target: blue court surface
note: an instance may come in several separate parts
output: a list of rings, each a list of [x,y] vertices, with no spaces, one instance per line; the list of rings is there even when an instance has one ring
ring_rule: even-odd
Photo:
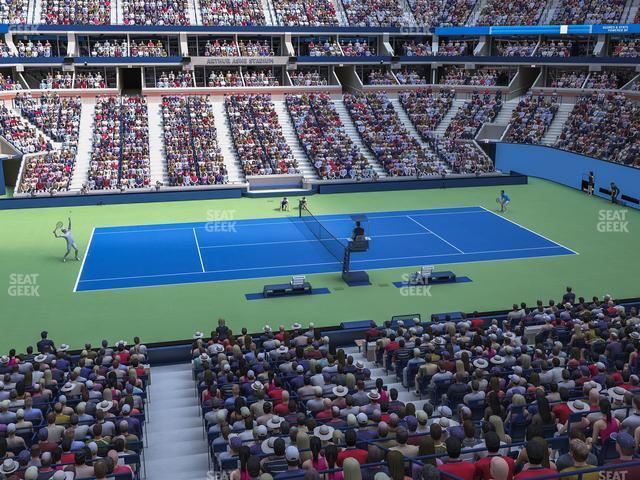
[[[302,219],[293,215],[282,218],[276,218],[213,222],[107,227],[94,229],[74,291],[85,291],[233,280],[303,274],[341,272],[341,264],[313,235]],[[366,214],[369,220],[365,225],[366,233],[371,239],[369,252],[352,254],[350,267],[354,270],[368,270],[437,264],[445,264],[566,255],[577,253],[482,207],[468,207],[424,210],[379,212]],[[354,225],[350,215],[327,215],[316,217],[332,234],[346,242]]]

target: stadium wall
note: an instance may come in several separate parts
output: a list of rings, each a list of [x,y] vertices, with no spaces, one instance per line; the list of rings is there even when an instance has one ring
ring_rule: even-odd
[[[634,168],[546,146],[499,143],[496,146],[496,168],[504,172],[515,172],[548,180],[581,190],[583,181],[590,170],[594,172],[596,183],[596,195],[608,199],[608,195],[599,191],[600,187],[608,189],[612,181],[621,189],[621,194],[640,200],[640,169]],[[637,203],[625,201],[626,205],[633,208],[640,208]]]

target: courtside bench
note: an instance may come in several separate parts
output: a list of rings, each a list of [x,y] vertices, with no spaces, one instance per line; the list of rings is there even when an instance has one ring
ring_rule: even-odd
[[[305,282],[300,285],[296,285],[294,286],[289,283],[277,284],[265,285],[263,289],[263,297],[284,296],[289,295],[312,294],[312,287],[309,282]]]

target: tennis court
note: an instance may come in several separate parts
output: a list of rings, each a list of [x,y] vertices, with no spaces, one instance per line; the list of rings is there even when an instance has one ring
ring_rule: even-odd
[[[86,291],[155,286],[333,272],[341,272],[341,258],[337,259],[340,246],[335,240],[320,241],[309,227],[308,220],[292,215],[283,218],[271,218],[233,221],[227,219],[209,222],[95,228],[73,291]],[[366,234],[371,238],[369,252],[352,254],[351,269],[368,270],[437,264],[446,264],[569,255],[576,252],[482,207],[468,207],[367,213]],[[312,221],[318,222],[345,245],[354,225],[350,215],[319,215]]]

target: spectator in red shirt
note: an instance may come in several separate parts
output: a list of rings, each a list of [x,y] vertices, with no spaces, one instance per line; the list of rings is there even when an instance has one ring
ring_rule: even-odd
[[[544,446],[539,442],[534,439],[527,442],[526,447],[526,454],[529,462],[524,467],[525,469],[515,476],[515,480],[520,480],[535,477],[550,475],[557,473],[555,470],[543,466],[544,455]]]
[[[559,392],[561,403],[556,404],[553,408],[552,411],[556,418],[559,424],[564,425],[566,424],[572,411],[569,407],[567,403],[569,401],[570,395],[569,390],[563,387],[560,387]]]
[[[356,448],[356,444],[357,438],[356,432],[352,429],[348,429],[345,433],[345,443],[347,447],[338,454],[337,463],[338,467],[342,467],[343,463],[346,458],[353,458],[357,460],[361,466],[367,463],[368,451],[366,450]]]
[[[463,480],[474,480],[476,470],[474,464],[470,462],[461,461],[460,456],[462,445],[460,440],[456,437],[451,436],[445,441],[448,457],[445,463],[437,468],[442,471],[451,474]]]
[[[505,480],[512,480],[515,469],[515,462],[512,458],[503,456],[499,454],[500,444],[500,439],[496,432],[490,431],[485,434],[485,444],[487,448],[488,454],[487,456],[482,458],[475,463],[475,476],[480,478],[482,480],[490,480],[494,478],[491,473],[491,467],[492,459],[496,457],[503,458],[508,467],[508,474]]]

